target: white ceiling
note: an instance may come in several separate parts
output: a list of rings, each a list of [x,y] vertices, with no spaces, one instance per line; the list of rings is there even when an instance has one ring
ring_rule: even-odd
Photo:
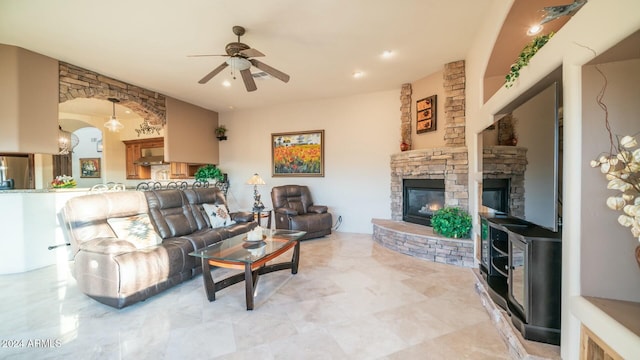
[[[90,1],[82,0],[0,0],[0,43],[19,46],[105,75],[219,112],[278,104],[401,88],[401,84],[414,81],[442,69],[443,64],[465,58],[481,23],[492,15],[486,12],[495,0],[355,0],[187,0],[179,1],[135,0]],[[286,84],[276,79],[256,80],[258,90],[249,94],[240,79],[232,80],[229,71],[223,71],[205,85],[198,84],[198,80],[224,61],[223,57],[192,58],[189,54],[224,54],[224,45],[237,39],[230,29],[236,24],[248,29],[241,41],[266,54],[259,60],[291,75],[291,80]],[[394,56],[386,60],[380,56],[384,50],[392,50]],[[364,71],[364,76],[358,80],[352,77],[353,71]],[[228,89],[220,85],[225,78],[233,83]],[[111,104],[106,102],[107,114],[111,114]]]

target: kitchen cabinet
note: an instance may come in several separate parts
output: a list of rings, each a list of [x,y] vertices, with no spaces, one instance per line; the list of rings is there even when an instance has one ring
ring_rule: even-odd
[[[194,178],[195,173],[198,169],[205,164],[195,164],[179,162],[170,162],[170,179],[190,179]]]
[[[123,141],[126,148],[126,178],[130,180],[144,180],[151,179],[151,174],[150,167],[135,164],[135,161],[142,157],[146,149],[153,149],[162,148],[164,145],[164,139],[161,137],[157,138],[141,139]]]
[[[151,152],[156,157],[158,150],[164,147],[164,138],[159,137],[157,138],[140,139],[123,141],[126,147],[126,178],[133,180],[146,180],[151,179],[151,167],[148,165],[140,165],[135,162],[142,157],[150,155]],[[202,164],[195,164],[183,162],[171,162],[169,165],[169,175],[170,179],[189,179],[193,178],[196,171]],[[155,163],[150,163],[153,165],[159,165]]]
[[[189,178],[189,174],[188,172],[189,166],[187,163],[177,162],[171,162],[170,165],[170,178],[173,179],[184,179]]]

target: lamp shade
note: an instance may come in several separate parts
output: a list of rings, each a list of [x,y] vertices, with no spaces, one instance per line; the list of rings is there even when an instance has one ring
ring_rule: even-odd
[[[256,173],[247,181],[247,184],[252,185],[264,185],[266,184],[262,178]]]

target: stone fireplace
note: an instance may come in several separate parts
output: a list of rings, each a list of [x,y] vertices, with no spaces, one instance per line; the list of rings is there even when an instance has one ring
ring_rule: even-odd
[[[466,147],[446,147],[432,149],[414,150],[391,155],[391,220],[403,221],[404,196],[403,183],[408,180],[416,179],[433,180],[441,180],[444,185],[444,206],[456,206],[468,211],[468,164]]]
[[[407,182],[411,184],[415,181],[424,181],[431,184],[434,180],[441,184],[442,205],[428,204],[426,195],[418,190],[417,198],[425,203],[414,208],[416,213],[429,212],[439,206],[456,206],[468,211],[469,198],[468,191],[468,153],[465,144],[465,64],[463,60],[445,64],[443,75],[444,101],[444,118],[443,135],[446,146],[426,149],[416,149],[391,155],[390,163],[391,173],[391,220],[373,220],[373,239],[388,248],[417,257],[432,261],[468,267],[474,266],[474,245],[472,239],[448,239],[435,234],[428,223],[414,224],[405,220],[403,213],[405,206],[405,190],[402,186]],[[412,122],[412,91],[411,84],[404,84],[401,90],[401,133],[403,142],[411,146]]]

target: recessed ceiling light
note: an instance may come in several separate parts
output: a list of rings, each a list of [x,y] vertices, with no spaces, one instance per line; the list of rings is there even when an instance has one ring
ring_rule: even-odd
[[[527,31],[527,35],[532,36],[538,34],[543,28],[543,26],[538,24],[531,26]]]
[[[230,87],[231,85],[231,84],[228,80],[224,80],[222,83],[223,86],[226,87]]]
[[[354,72],[353,72],[352,76],[357,79],[358,78],[362,78],[364,75],[365,74],[361,71],[356,71]]]
[[[233,110],[234,108],[235,107],[231,105],[229,106],[228,107],[229,110]]]
[[[393,56],[393,51],[389,50],[385,50],[385,52],[384,50],[381,56],[384,58],[389,58]]]

